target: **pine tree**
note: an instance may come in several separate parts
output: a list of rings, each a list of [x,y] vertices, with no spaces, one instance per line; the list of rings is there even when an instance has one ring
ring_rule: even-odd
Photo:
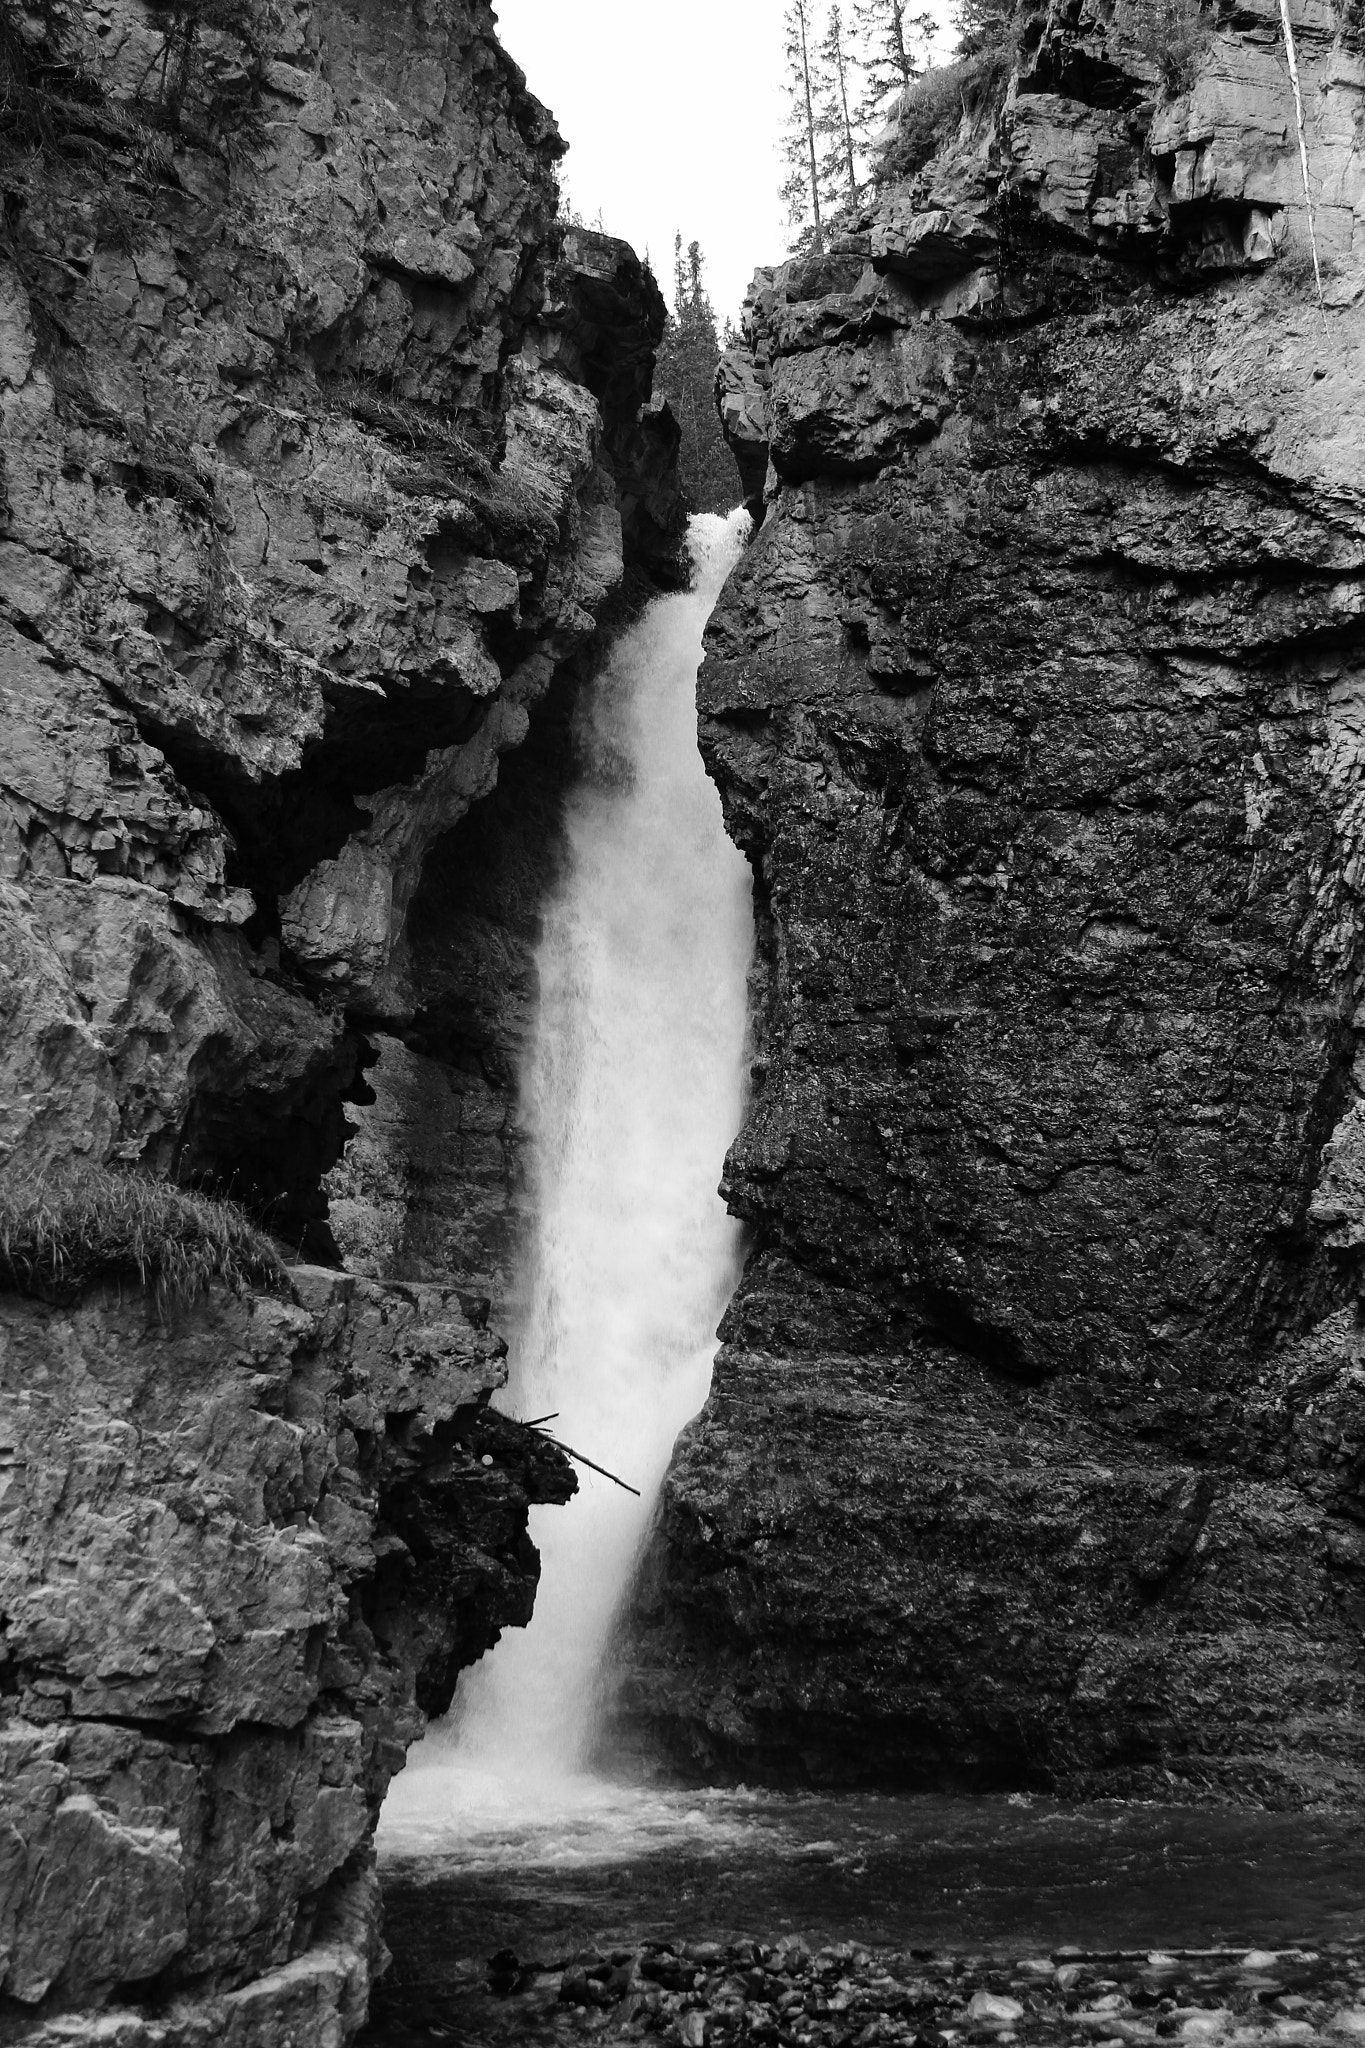
[[[869,139],[895,112],[899,96],[926,68],[921,54],[934,34],[937,22],[931,12],[910,16],[906,0],[853,0],[855,26],[862,43],[866,91],[856,117],[863,134]]]
[[[817,103],[818,89],[812,33],[811,0],[791,0],[784,18],[789,112],[782,150],[790,173],[781,188],[791,226],[798,228],[797,248],[809,247],[819,254],[824,242],[818,151]]]
[[[704,258],[696,239],[684,250],[680,232],[675,238],[674,301],[656,363],[655,390],[667,399],[683,432],[678,468],[690,508],[696,512],[726,512],[738,501],[739,489],[734,462],[725,443],[715,405],[714,387],[721,351],[715,315],[703,278]]]
[[[700,282],[701,259],[699,243],[695,242],[689,245],[687,261],[684,257],[681,231],[675,231],[674,263],[674,290],[673,313],[678,325],[682,327],[690,311],[689,277],[694,251],[698,286]]]
[[[825,35],[819,47],[819,106],[816,125],[826,145],[819,166],[827,210],[831,214],[856,210],[861,190],[856,161],[854,116],[850,106],[850,90],[853,80],[853,57],[838,0],[832,1]]]

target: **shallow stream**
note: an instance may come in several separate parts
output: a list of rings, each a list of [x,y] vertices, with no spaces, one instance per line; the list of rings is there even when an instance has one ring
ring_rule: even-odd
[[[686,2043],[687,1993],[678,2011],[631,2008],[630,1957],[649,1968],[664,1944],[700,1957],[694,2011],[717,1994],[699,1969],[724,1972],[743,1943],[765,1956],[796,1938],[807,1952],[869,1951],[859,1968],[845,1960],[846,1980],[905,1981],[937,1956],[944,1997],[966,2007],[975,1988],[997,1986],[1008,1999],[1021,1962],[1049,1957],[1062,1973],[1087,1969],[1091,1990],[1124,1981],[1116,1955],[1184,1957],[1185,1983],[1154,1987],[1172,1994],[1096,2033],[1097,2017],[1075,2021],[1093,2039],[1134,2041],[1162,2036],[1297,2039],[1342,2038],[1365,1986],[1365,1840],[1355,1819],[1014,1798],[838,1797],[634,1792],[587,1779],[537,1817],[468,1816],[460,1842],[441,1821],[388,1834],[382,1865],[393,1970],[377,1996],[367,2048],[406,2048],[419,2039],[549,2041],[588,2030],[608,2039],[654,2037]],[[785,2025],[763,2000],[728,2026],[706,2014],[703,2038],[807,2043],[956,2037],[942,2002],[928,2024],[860,2012],[853,2028],[829,2012]],[[592,1958],[618,1959],[622,1994],[596,2006],[565,2001]],[[1070,2039],[1059,2011],[1020,2038]],[[1241,1967],[1248,1950],[1281,1957],[1278,1976]],[[968,2039],[1000,2038],[986,2020],[960,2029]],[[1237,1987],[1254,2017],[1236,2018]]]
[[[509,1946],[526,1955],[562,1956],[594,1939],[608,1946],[679,1935],[692,1940],[800,1934],[816,1946],[843,1940],[902,1947],[1036,1950],[1290,1945],[1308,1940],[1365,1939],[1365,1835],[1355,1819],[1118,1803],[1075,1804],[1038,1797],[964,1798],[626,1792],[604,1783],[590,1808],[592,1781],[583,1780],[577,1797],[549,1807],[539,1820],[471,1819],[459,1844],[438,1827],[388,1835],[382,1867],[408,1970],[440,1951],[475,1957]]]

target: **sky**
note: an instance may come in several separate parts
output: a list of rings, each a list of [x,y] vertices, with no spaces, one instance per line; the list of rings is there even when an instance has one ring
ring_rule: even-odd
[[[785,212],[776,194],[783,175],[777,150],[784,117],[782,0],[684,0],[682,7],[657,0],[494,0],[503,45],[526,73],[531,88],[553,111],[571,150],[560,171],[572,205],[584,218],[647,253],[670,299],[674,231],[699,240],[706,260],[706,278],[717,316],[736,315],[756,265],[781,260],[786,252]],[[950,0],[929,0],[935,12],[946,18]]]

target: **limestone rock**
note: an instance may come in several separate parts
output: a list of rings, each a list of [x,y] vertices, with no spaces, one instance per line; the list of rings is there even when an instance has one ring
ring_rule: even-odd
[[[767,388],[753,359],[747,351],[733,348],[725,350],[717,370],[716,401],[726,441],[735,457],[747,506],[760,508],[767,473],[769,430],[767,404]]]
[[[876,266],[914,280],[930,281],[974,269],[995,250],[997,235],[981,221],[941,207],[878,220],[871,234],[870,253]]]
[[[1351,1527],[1360,1520],[1360,1033],[1365,436],[1352,383],[1365,341],[1355,234],[1365,183],[1353,114],[1362,88],[1317,1],[1295,9],[1314,175],[1324,181],[1327,332],[1314,300],[1292,112],[1270,7],[1209,30],[1188,92],[1166,97],[1123,9],[1056,8],[1032,29],[1010,85],[929,162],[887,171],[856,231],[819,257],[757,273],[721,398],[751,474],[770,451],[765,520],[713,617],[699,690],[703,752],[755,873],[760,951],[752,1099],[723,1184],[755,1247],[726,1321],[710,1402],[679,1444],[640,1592],[620,1716],[698,1773],[808,1781],[996,1786],[1302,1802],[1359,1796],[1365,1768],[1353,1703],[1364,1675]]]
[[[88,1296],[69,1311],[0,1299],[0,1592],[6,1713],[1,1734],[4,2000],[35,2027],[146,1985],[186,2007],[165,2039],[233,2038],[226,2013],[251,2045],[285,2040],[283,2013],[296,2007],[318,2047],[359,2022],[378,1943],[378,1904],[369,1844],[380,1799],[423,1715],[448,1703],[456,1672],[528,1611],[539,1562],[524,1533],[529,1501],[566,1499],[575,1483],[562,1456],[485,1405],[505,1376],[502,1345],[471,1325],[450,1289],[391,1288],[299,1267],[296,1303],[218,1294],[165,1328],[145,1300]]]
[[[75,1155],[104,1156],[117,1129],[117,1108],[109,1057],[87,1022],[56,947],[34,915],[31,895],[11,884],[0,884],[0,1166],[39,1166]]]
[[[591,645],[627,567],[675,582],[682,511],[673,470],[677,431],[647,405],[663,300],[634,253],[611,237],[556,226],[553,169],[564,145],[497,42],[484,0],[411,22],[350,2],[288,9],[253,85],[263,150],[232,159],[186,134],[171,176],[150,184],[110,127],[97,180],[69,160],[6,159],[11,238],[0,272],[0,877],[29,891],[32,945],[51,943],[64,966],[43,1003],[73,1021],[100,979],[96,1045],[13,1053],[25,1076],[7,1105],[9,1156],[29,1165],[64,1147],[181,1163],[264,1201],[295,1240],[320,1222],[319,1178],[335,1161],[365,1048],[358,1026],[401,1011],[394,954],[428,852],[490,788],[557,670]],[[159,74],[160,33],[141,7],[116,0],[85,56],[115,113]],[[249,1170],[220,1110],[244,1066],[277,1070],[276,1124],[318,1140]],[[357,1025],[297,1089],[276,1058],[270,1020],[282,1006],[314,1012],[302,1035],[327,1038],[341,1002]],[[249,980],[276,989],[261,1019],[231,993]],[[125,947],[135,996],[118,996],[114,958]],[[83,932],[102,933],[88,963]]]
[[[355,2033],[383,1955],[371,1840],[386,1782],[465,1664],[530,1614],[539,1562],[526,1534],[529,1502],[566,1500],[573,1480],[554,1452],[486,1407],[505,1370],[485,1317],[486,1276],[507,1254],[508,1057],[527,989],[495,975],[483,1005],[507,1016],[502,1065],[457,1089],[455,976],[422,971],[459,942],[432,912],[432,885],[548,703],[568,705],[617,615],[681,573],[676,423],[648,401],[664,303],[625,244],[556,223],[559,134],[498,42],[487,0],[395,11],[360,0],[307,0],[269,11],[268,48],[233,58],[212,46],[247,130],[144,103],[165,75],[165,34],[139,0],[94,9],[47,11],[79,40],[85,80],[80,150],[3,151],[0,341],[0,1173],[112,1159],[228,1189],[295,1251],[336,1259],[324,1184],[381,1078],[425,1059],[462,1124],[454,1171],[463,1204],[409,1266],[433,1284],[397,1289],[297,1266],[295,1302],[216,1297],[162,1329],[140,1296],[53,1309],[0,1296],[0,2032],[41,2042],[111,2040],[133,2048],[336,2048]],[[557,709],[539,723],[565,755],[569,728]],[[525,962],[524,918],[497,958]],[[546,803],[523,783],[534,833]]]

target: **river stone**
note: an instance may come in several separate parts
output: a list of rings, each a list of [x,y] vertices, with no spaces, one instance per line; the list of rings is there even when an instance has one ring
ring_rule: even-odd
[[[1115,2041],[1127,2048],[1182,2036],[1189,2021],[1199,2023],[1193,2038],[1213,2038],[1236,2048],[1278,2040],[1276,2010],[1235,1990],[1224,2005],[1219,1992],[1242,1975],[1237,1951],[1194,1949],[1170,1958],[1190,2003],[1179,2006],[1169,1997],[1133,2013],[1104,2009],[1103,2000],[1128,1995],[1130,1973],[1144,1958],[1069,1952],[1098,1992],[1094,2008],[1077,2012],[1057,1985],[1035,1977],[1025,2000],[1010,2000],[1001,1994],[1002,1967],[994,1956],[906,1954],[836,1942],[815,1947],[807,1986],[794,1986],[774,2012],[770,1977],[750,1969],[752,1944],[726,1941],[687,1999],[655,1989],[598,2013],[592,2027],[604,2040],[677,2039],[688,2014],[704,2020],[708,2043],[762,2039],[773,2027],[826,2048],[868,2048],[877,2040],[1003,2039],[1048,2048],[1063,2042],[1087,2048]],[[431,2000],[429,1965],[417,1996],[401,1992],[403,1923],[396,1919],[392,1930],[400,1946],[396,1991],[381,1993],[381,2008],[363,2048],[388,2048],[412,2019],[510,2048],[557,2048],[581,2031],[582,2017],[559,2001],[533,1968],[523,1973],[511,1998],[483,1989],[483,1971],[456,1965],[451,1998]],[[1325,1955],[1294,1965],[1311,1994],[1315,2039],[1340,2038],[1342,2017],[1355,2012],[1365,1975],[1365,1955],[1355,1943],[1340,1943]],[[671,1945],[646,1941],[639,1958],[644,1982],[651,1985],[686,1943],[683,1925]],[[569,1969],[592,1980],[602,1967],[601,1955],[587,1950],[571,1960]],[[989,2014],[1003,2004],[1019,2004],[1019,2017],[1006,2021]],[[1116,1972],[1125,1984],[1107,1991]]]
[[[998,2023],[1002,2025],[1013,2023],[1023,2017],[1025,2008],[1020,2000],[978,1989],[972,1996],[967,2005],[968,2018],[977,2021]]]

